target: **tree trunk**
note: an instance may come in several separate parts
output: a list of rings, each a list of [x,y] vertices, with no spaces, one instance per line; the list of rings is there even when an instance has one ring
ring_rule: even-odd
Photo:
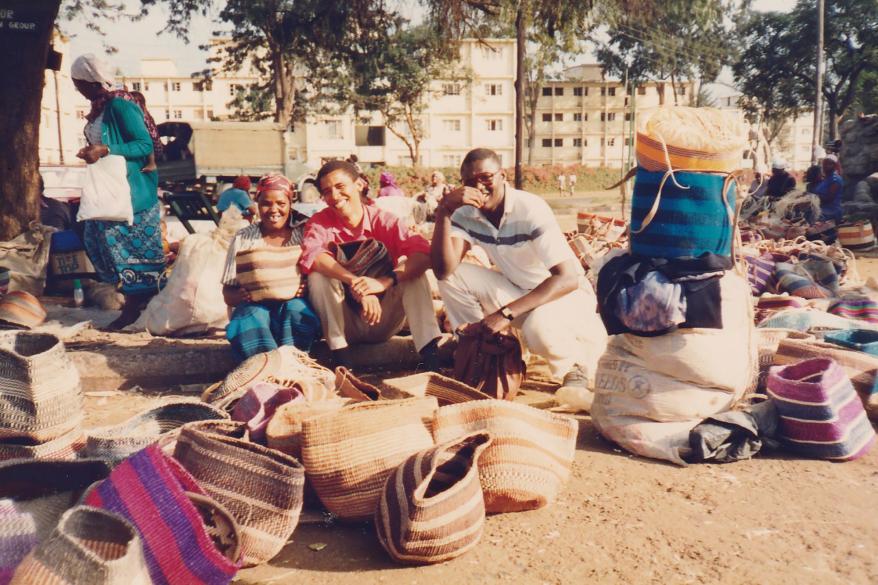
[[[515,84],[516,96],[515,119],[515,172],[514,185],[516,189],[521,189],[523,184],[522,162],[523,146],[523,120],[525,104],[524,88],[526,49],[526,20],[527,0],[521,0],[518,5],[516,16],[517,48],[516,59],[516,75]]]
[[[293,106],[293,64],[288,62],[280,49],[274,49],[272,52],[272,65],[274,73],[275,101],[275,121],[286,129],[290,128]]]
[[[39,214],[39,131],[45,66],[54,23],[60,6],[60,0],[4,0],[0,8],[0,68],[3,72],[4,82],[0,83],[0,177],[0,241],[7,241],[22,233]]]

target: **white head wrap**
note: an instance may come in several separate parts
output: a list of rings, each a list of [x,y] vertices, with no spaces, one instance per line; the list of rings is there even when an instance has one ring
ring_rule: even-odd
[[[772,169],[786,170],[788,165],[786,160],[782,158],[778,157],[773,160],[771,165]]]
[[[829,160],[835,163],[838,163],[838,158],[837,156],[833,154],[829,154],[823,159],[825,160]]]
[[[89,53],[78,57],[73,63],[71,67],[71,78],[78,80],[90,82],[99,82],[107,89],[112,89],[115,82],[115,78],[108,63],[100,59],[93,54]]]

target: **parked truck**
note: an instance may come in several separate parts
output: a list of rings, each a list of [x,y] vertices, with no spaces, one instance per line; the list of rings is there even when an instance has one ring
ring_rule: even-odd
[[[160,135],[167,138],[165,151],[158,161],[159,180],[166,185],[185,185],[228,182],[240,174],[256,178],[271,172],[279,172],[294,180],[309,170],[304,163],[304,148],[294,145],[291,133],[286,131],[278,124],[263,122],[177,122],[169,121],[158,125]]]

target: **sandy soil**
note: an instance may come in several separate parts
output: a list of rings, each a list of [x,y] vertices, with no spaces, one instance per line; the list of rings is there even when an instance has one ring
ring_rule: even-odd
[[[682,468],[628,455],[598,437],[588,416],[578,417],[581,429],[571,479],[556,504],[543,510],[489,517],[481,544],[467,555],[439,566],[409,568],[393,565],[377,542],[371,526],[312,523],[300,526],[280,555],[266,565],[242,571],[235,582],[245,584],[373,585],[382,583],[417,584],[455,583],[468,584],[515,583],[525,584],[598,583],[674,584],[682,583],[739,584],[878,584],[878,448],[859,461],[841,464],[789,458],[780,453],[764,453],[750,461],[724,465],[698,465]],[[87,425],[113,424],[168,397],[145,393],[107,391],[86,395]],[[551,388],[544,367],[535,366],[529,388],[540,392]],[[878,275],[878,259],[862,259],[859,266],[862,276]],[[320,551],[308,547],[319,543],[326,544]]]

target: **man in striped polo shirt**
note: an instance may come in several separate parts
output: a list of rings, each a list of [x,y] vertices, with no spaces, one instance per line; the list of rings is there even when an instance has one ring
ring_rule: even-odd
[[[550,208],[542,198],[509,186],[496,153],[488,149],[475,149],[468,153],[461,166],[461,177],[464,185],[447,193],[438,206],[431,250],[432,263],[451,324],[455,327],[480,321],[487,330],[497,332],[513,327],[520,330],[529,349],[547,360],[554,376],[564,379],[561,386],[575,392],[587,404],[593,396],[588,388],[593,385],[597,361],[605,350],[607,334],[596,312],[595,294],[580,265],[566,241]],[[474,244],[483,247],[498,270],[492,270],[460,261]]]

